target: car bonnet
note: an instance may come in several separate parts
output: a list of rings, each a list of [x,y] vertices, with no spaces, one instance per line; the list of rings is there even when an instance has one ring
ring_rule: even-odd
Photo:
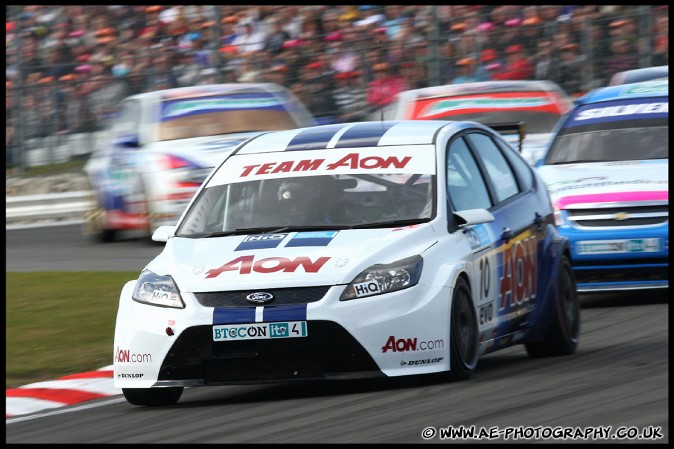
[[[185,139],[154,142],[149,150],[152,152],[158,152],[180,158],[193,165],[199,168],[211,168],[220,164],[238,145],[254,136],[262,132],[248,132],[227,135],[223,135],[200,137]]]
[[[668,201],[668,160],[646,160],[644,161],[621,161],[558,165],[546,165],[539,168],[540,173],[545,181],[553,203],[563,208],[565,205],[603,202]]]
[[[170,274],[181,291],[199,292],[239,290],[274,287],[279,288],[326,285],[348,284],[363,270],[374,264],[389,263],[414,255],[420,254],[437,241],[432,225],[426,224],[392,228],[353,230],[298,232],[270,234],[244,235],[195,239],[174,237],[169,239],[164,250],[147,268],[158,274]]]

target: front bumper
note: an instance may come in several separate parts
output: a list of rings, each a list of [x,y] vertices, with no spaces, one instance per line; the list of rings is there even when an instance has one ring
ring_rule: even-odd
[[[186,309],[172,309],[141,304],[130,299],[136,281],[130,281],[122,291],[115,332],[114,383],[116,388],[137,388],[280,382],[303,379],[348,379],[410,375],[449,370],[449,319],[450,293],[446,287],[430,287],[422,285],[380,296],[340,302],[343,286],[325,287],[324,296],[312,298],[305,297],[298,303],[259,307],[242,304],[235,308],[232,304],[204,306],[204,295],[199,299],[193,293],[182,293]],[[226,341],[214,341],[213,325],[280,322],[306,321],[307,337]]]
[[[559,228],[561,234],[569,239],[573,266],[578,292],[595,292],[668,288],[668,226],[646,228],[590,230],[565,226]]]
[[[384,376],[371,356],[345,329],[336,323],[328,321],[311,321],[307,323],[308,336],[304,338],[237,341],[233,342],[212,342],[212,326],[197,326],[186,329],[175,342],[161,365],[158,377],[158,384],[186,383],[191,384],[217,384],[319,379],[334,379]]]

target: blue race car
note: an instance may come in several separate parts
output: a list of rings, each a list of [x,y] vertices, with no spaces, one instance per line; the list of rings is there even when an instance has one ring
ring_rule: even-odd
[[[591,92],[576,101],[574,109],[558,126],[546,155],[536,167],[548,186],[560,232],[571,241],[571,255],[579,292],[590,292],[661,288],[668,288],[668,79],[602,88]]]

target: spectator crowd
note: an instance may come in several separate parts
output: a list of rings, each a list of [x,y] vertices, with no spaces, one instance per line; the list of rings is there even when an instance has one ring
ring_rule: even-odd
[[[492,80],[552,80],[572,96],[605,84],[614,73],[643,66],[668,64],[668,5],[639,6],[579,5],[575,6],[541,5],[498,6],[420,5],[301,6],[295,5],[141,6],[18,5],[6,7],[6,134],[7,162],[10,166],[19,125],[25,139],[102,130],[123,97],[153,90],[222,82],[274,82],[291,89],[320,121],[358,121],[391,102],[399,91],[434,85]]]

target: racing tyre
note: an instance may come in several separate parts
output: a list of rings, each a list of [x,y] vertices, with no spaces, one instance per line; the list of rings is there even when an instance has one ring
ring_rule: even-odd
[[[146,183],[141,178],[140,183],[140,187],[143,200],[144,208],[144,213],[147,218],[147,227],[144,231],[143,240],[147,243],[153,247],[159,244],[151,239],[156,226],[154,222],[154,213],[147,194],[148,190],[146,187]]]
[[[468,379],[473,373],[478,361],[478,340],[479,336],[477,318],[469,285],[463,278],[459,278],[455,287],[452,299],[450,331],[450,366],[449,379],[455,381]]]
[[[102,207],[98,206],[93,210],[85,212],[85,219],[82,227],[84,235],[88,236],[97,242],[101,242],[108,243],[116,241],[117,234],[116,230],[103,228],[103,220],[105,215],[105,211]]]
[[[557,283],[557,295],[555,315],[544,341],[525,343],[525,348],[530,356],[535,358],[553,356],[566,355],[574,353],[578,344],[580,332],[580,306],[576,291],[576,286],[574,274],[570,261],[564,254],[561,259]]]
[[[184,388],[182,387],[166,387],[164,388],[122,388],[123,395],[128,402],[134,405],[143,406],[166,406],[176,404],[181,396]]]

